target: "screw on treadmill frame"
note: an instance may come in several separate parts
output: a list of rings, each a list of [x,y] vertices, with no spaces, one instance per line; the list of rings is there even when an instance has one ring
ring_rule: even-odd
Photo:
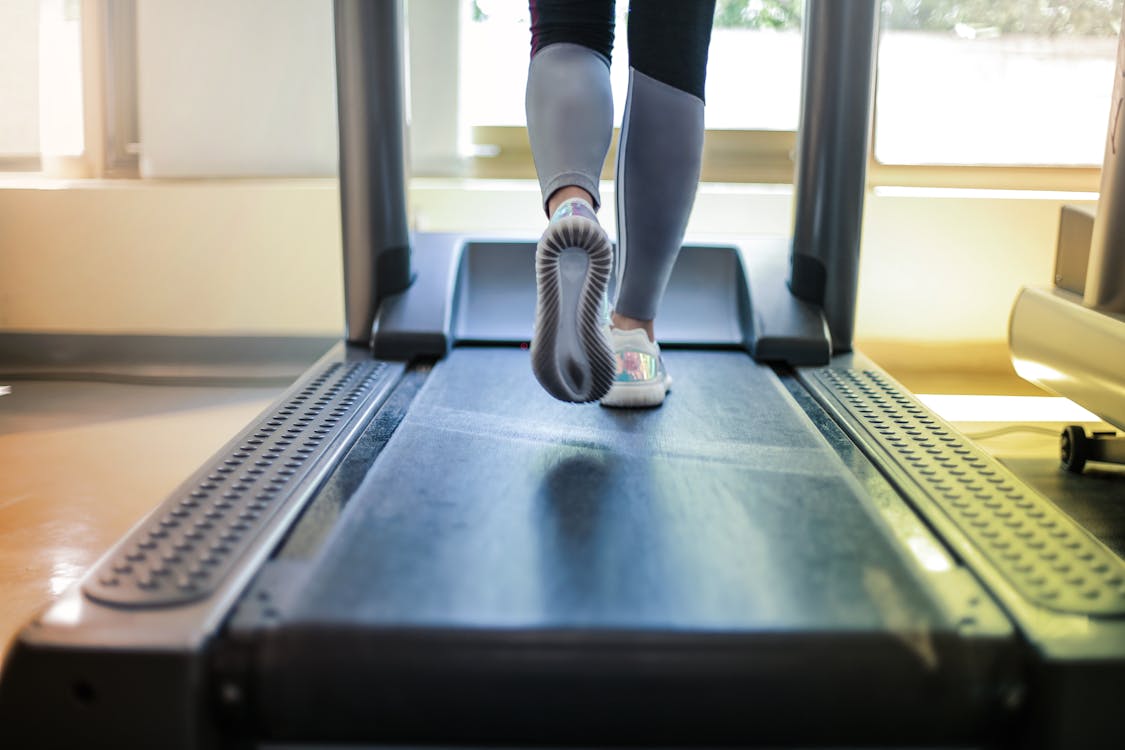
[[[226,682],[221,686],[220,693],[221,700],[228,705],[238,705],[242,700],[243,694],[240,686],[232,682]]]

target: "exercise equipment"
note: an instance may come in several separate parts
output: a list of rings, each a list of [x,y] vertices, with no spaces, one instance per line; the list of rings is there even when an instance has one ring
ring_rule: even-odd
[[[327,743],[574,746],[641,745],[1109,747],[1121,740],[1116,711],[1125,692],[1125,561],[934,414],[851,344],[866,147],[869,143],[877,3],[812,1],[806,10],[806,55],[795,238],[685,247],[672,276],[662,314],[666,359],[678,382],[662,409],[627,412],[555,403],[533,381],[525,352],[534,307],[533,243],[408,232],[404,215],[400,4],[337,0],[336,9],[348,335],[109,552],[84,579],[25,627],[9,654],[0,683],[0,725],[13,746],[302,747]]]

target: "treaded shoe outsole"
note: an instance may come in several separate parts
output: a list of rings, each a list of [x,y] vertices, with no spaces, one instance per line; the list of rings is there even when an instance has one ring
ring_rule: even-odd
[[[567,217],[552,222],[537,245],[536,264],[538,296],[534,334],[531,346],[532,369],[538,381],[546,391],[559,400],[578,403],[597,401],[607,393],[615,377],[615,362],[613,352],[603,332],[602,306],[612,263],[612,247],[604,231],[596,222],[580,217]]]

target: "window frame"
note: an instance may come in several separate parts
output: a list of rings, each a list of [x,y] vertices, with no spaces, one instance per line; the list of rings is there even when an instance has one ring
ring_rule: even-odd
[[[41,158],[37,155],[6,155],[0,157],[0,174],[11,173],[38,172],[41,167]]]
[[[100,149],[100,177],[139,177],[140,146],[137,84],[136,0],[101,0],[97,4],[98,22],[91,35],[96,37],[95,47],[100,69],[99,83],[101,90],[101,137],[97,144]]]
[[[139,173],[136,78],[135,0],[81,0],[79,6],[83,149],[81,153],[70,155],[33,154],[0,156],[0,173],[31,173],[50,178],[71,179],[111,177],[136,177]]]
[[[958,164],[953,165],[897,164],[880,162],[875,156],[875,106],[873,102],[871,141],[869,145],[866,180],[869,188],[896,187],[945,189],[1098,192],[1100,184],[1101,165],[1002,165]],[[797,130],[727,130],[707,129],[705,133],[701,181],[716,183],[792,184],[794,179]],[[463,176],[487,179],[537,179],[525,126],[476,126],[469,127],[471,153],[463,158],[459,168],[441,176]],[[612,179],[619,128],[615,128],[612,144],[602,174],[602,179]],[[426,113],[454,121],[459,112]],[[457,24],[465,23],[469,16],[463,12],[457,16]],[[446,64],[456,64],[457,56],[446,57]],[[464,0],[466,8],[471,0]]]
[[[419,23],[408,24],[409,58],[416,69],[408,77],[413,121],[432,125],[412,128],[411,147],[414,164],[412,176],[536,180],[536,176],[525,126],[464,126],[459,108],[461,48],[449,49],[451,39],[461,40],[461,25],[469,21],[469,0],[407,0],[407,16]],[[139,177],[136,33],[136,0],[81,0],[85,151],[81,156],[44,158],[40,155],[0,157],[0,172],[39,172],[49,177]],[[875,125],[868,150],[867,183],[870,188],[889,187],[1098,192],[1101,166],[1031,165],[939,165],[882,163],[874,157]],[[701,181],[714,183],[759,184],[793,184],[797,135],[796,130],[709,130],[705,134]],[[456,33],[435,41],[422,32],[434,16],[454,19]],[[612,180],[617,131],[601,177]],[[424,95],[418,86],[432,87],[434,81],[440,82],[441,96]]]
[[[1098,192],[1101,168],[1096,166],[1029,165],[906,165],[881,163],[874,157],[874,148],[868,147],[867,183],[869,187],[897,187],[1084,192]],[[793,184],[797,131],[735,130],[707,130],[705,136],[701,180],[705,182],[729,183]],[[518,126],[474,126],[471,135],[477,153],[467,158],[464,174],[471,177],[489,179],[537,179],[525,128]],[[619,130],[615,129],[613,143],[602,174],[603,179],[612,179]]]

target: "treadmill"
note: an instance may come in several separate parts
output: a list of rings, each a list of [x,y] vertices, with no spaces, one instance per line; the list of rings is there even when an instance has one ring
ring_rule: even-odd
[[[684,247],[671,280],[661,318],[667,363],[678,383],[661,409],[624,411],[556,403],[535,384],[526,353],[534,307],[533,242],[410,233],[406,221],[401,3],[336,0],[336,31],[348,335],[121,540],[78,583],[26,625],[12,646],[0,680],[0,722],[6,747],[181,748],[359,746],[684,746],[1117,748],[1125,677],[1125,550],[1106,545],[930,411],[877,365],[851,350],[865,167],[870,131],[878,2],[809,0],[805,17],[805,62],[793,237]]]

